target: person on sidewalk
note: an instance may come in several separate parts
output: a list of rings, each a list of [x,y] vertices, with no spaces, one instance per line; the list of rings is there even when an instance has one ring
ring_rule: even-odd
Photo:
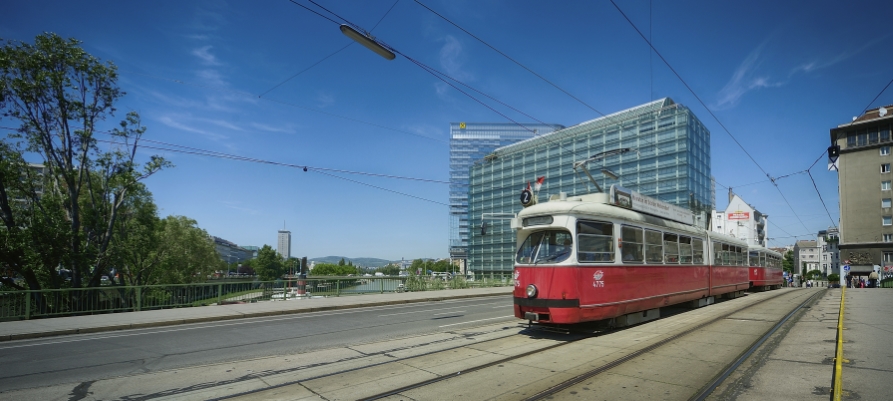
[[[877,288],[878,276],[878,275],[877,271],[873,271],[868,275],[869,279],[868,288]]]

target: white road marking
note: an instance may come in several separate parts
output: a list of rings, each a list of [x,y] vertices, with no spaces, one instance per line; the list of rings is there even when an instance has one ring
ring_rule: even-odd
[[[458,323],[450,324],[446,325],[438,326],[439,328],[453,326],[463,324],[472,323],[491,320],[501,319],[514,318],[513,314],[512,316],[499,317],[495,318],[483,319],[477,320]]]
[[[459,313],[463,313],[467,311],[462,310],[464,311],[456,311],[446,312],[442,313],[434,314],[434,316],[443,315]]]
[[[406,312],[396,313],[392,314],[378,315],[378,317],[396,316],[397,315],[412,314],[417,313],[432,312],[436,311],[453,309],[457,309],[460,307],[456,307],[452,308],[444,308],[429,310],[420,311]]]

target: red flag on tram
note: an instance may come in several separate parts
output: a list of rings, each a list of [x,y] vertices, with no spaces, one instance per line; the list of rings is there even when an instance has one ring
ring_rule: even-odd
[[[539,191],[541,187],[544,182],[545,178],[545,176],[540,176],[542,177],[537,178],[535,185],[535,191]]]

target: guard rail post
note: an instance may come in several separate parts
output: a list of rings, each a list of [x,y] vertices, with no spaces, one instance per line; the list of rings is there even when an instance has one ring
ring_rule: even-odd
[[[218,283],[218,298],[217,305],[221,305],[222,303],[222,283]]]
[[[31,295],[30,290],[27,290],[25,296],[25,320],[29,320],[30,319],[31,299]]]
[[[135,294],[136,298],[135,302],[136,306],[136,311],[141,311],[141,286],[137,286],[136,288],[135,286]]]

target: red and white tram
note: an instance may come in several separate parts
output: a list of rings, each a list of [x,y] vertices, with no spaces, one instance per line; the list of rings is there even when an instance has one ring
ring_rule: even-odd
[[[618,187],[612,187],[610,193],[597,193],[572,197],[561,194],[547,202],[527,207],[519,213],[512,226],[518,229],[518,244],[514,272],[514,313],[516,317],[544,324],[568,324],[615,319],[614,325],[630,324],[658,317],[660,307],[691,301],[709,305],[717,295],[737,296],[750,287],[747,242],[725,235],[711,232],[693,225],[693,216],[683,209]],[[757,253],[770,255],[767,249]]]
[[[783,282],[782,263],[783,256],[779,253],[759,246],[749,246],[749,276],[751,289],[756,290],[766,290],[777,289],[781,287]]]

